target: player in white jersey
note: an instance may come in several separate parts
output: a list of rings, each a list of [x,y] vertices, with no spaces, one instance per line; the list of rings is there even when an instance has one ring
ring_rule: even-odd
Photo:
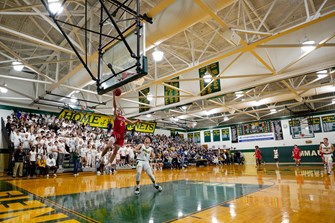
[[[328,142],[328,138],[324,138],[322,143],[319,148],[320,152],[323,154],[325,162],[327,163],[327,172],[329,176],[331,173],[332,167],[332,163],[333,159],[332,158],[334,150],[334,146]]]
[[[162,191],[162,187],[157,184],[151,168],[149,162],[151,155],[154,159],[155,154],[153,149],[150,145],[152,141],[151,137],[147,136],[146,136],[144,140],[144,144],[139,144],[134,150],[134,152],[138,153],[137,157],[137,161],[136,172],[137,170],[136,179],[136,184],[135,193],[137,196],[140,192],[140,185],[139,187],[142,170],[144,170],[150,178],[153,183],[155,188],[160,192]]]
[[[274,161],[276,162],[276,166],[279,167],[279,154],[278,149],[276,146],[273,151]]]

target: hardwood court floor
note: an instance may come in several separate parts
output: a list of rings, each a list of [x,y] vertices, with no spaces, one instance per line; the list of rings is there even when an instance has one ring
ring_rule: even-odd
[[[135,170],[121,170],[115,175],[102,175],[98,176],[92,173],[81,173],[79,177],[75,177],[71,174],[63,174],[53,178],[22,179],[18,178],[13,179],[2,177],[0,184],[0,222],[7,222],[106,222],[221,222],[335,222],[335,194],[334,175],[327,176],[321,166],[303,166],[298,168],[291,166],[281,166],[277,168],[271,164],[257,170],[253,164],[243,166],[226,166],[192,167],[182,170],[165,170],[155,172],[156,178],[163,188],[162,192],[157,192],[152,186],[148,177],[143,172],[141,186],[141,193],[138,197],[134,195],[135,178]]]

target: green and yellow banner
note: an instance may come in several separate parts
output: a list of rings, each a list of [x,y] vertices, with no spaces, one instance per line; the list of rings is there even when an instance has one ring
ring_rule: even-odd
[[[217,62],[204,67],[203,67],[199,69],[200,85],[201,96],[202,96],[216,92],[221,91],[220,80],[221,79],[217,79],[213,81],[213,79],[219,75],[219,62]],[[203,78],[206,74],[210,74],[212,76],[212,80],[208,83],[205,83],[204,79]]]
[[[176,88],[167,87],[169,86],[164,86],[164,99],[165,105],[167,105],[179,102],[180,100],[180,91],[175,89]],[[167,84],[173,87],[179,88],[179,81],[173,81],[169,82],[164,82]],[[172,80],[179,80],[179,77],[175,77],[177,78],[173,78]]]
[[[200,143],[201,141],[200,136],[200,132],[195,132],[194,135],[194,142],[196,143]]]
[[[148,93],[149,95],[150,89],[151,88],[146,88],[144,89],[143,89],[138,92],[139,100],[140,103],[149,104],[150,104],[150,102],[147,98]],[[150,108],[151,107],[147,106],[140,104],[139,106],[139,110],[140,114],[142,112],[148,111]]]
[[[72,110],[67,110],[65,109],[61,111],[61,112],[58,116],[59,120],[63,118],[69,120],[79,121],[80,123],[85,125],[90,124],[91,127],[107,128],[107,125],[110,121],[113,125],[114,123],[114,117],[112,116],[89,112],[85,112]],[[156,125],[156,123],[152,122],[140,122],[135,124],[126,126],[127,131],[133,131],[135,128],[135,131],[139,132],[148,133],[154,133]]]
[[[113,116],[109,116],[95,113],[78,111],[72,110],[67,110],[65,109],[61,111],[61,112],[58,116],[59,120],[63,118],[69,120],[79,121],[82,124],[86,124],[84,125],[90,124],[91,127],[94,127],[107,128],[107,125],[110,121],[113,125],[114,121],[114,120]]]
[[[129,131],[133,131],[135,130],[137,132],[150,133],[154,133],[156,125],[156,123],[152,122],[138,122],[140,123],[132,124],[128,124],[126,127],[128,132]]]
[[[222,139],[222,141],[230,141],[230,135],[229,128],[223,128],[225,129],[221,129]]]
[[[204,142],[211,142],[211,131],[204,131]]]
[[[220,130],[213,130],[213,141],[215,142],[219,142],[220,140]]]

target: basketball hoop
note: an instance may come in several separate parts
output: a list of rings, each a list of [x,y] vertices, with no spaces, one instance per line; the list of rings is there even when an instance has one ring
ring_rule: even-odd
[[[300,138],[304,138],[305,134],[300,134]]]

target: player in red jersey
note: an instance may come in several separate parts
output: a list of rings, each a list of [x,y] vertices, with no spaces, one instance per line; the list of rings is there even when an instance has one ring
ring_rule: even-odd
[[[296,166],[299,166],[300,164],[301,157],[300,156],[300,147],[299,149],[297,145],[294,145],[294,147],[292,151],[292,156],[295,161]]]
[[[114,120],[113,131],[111,137],[102,154],[103,157],[112,147],[114,147],[113,152],[110,158],[110,162],[111,164],[114,160],[118,151],[124,144],[124,135],[126,131],[126,123],[133,124],[134,124],[140,121],[139,120],[133,121],[131,121],[126,118],[122,116],[122,112],[120,108],[117,108],[115,95],[115,91],[113,94],[114,118]]]
[[[262,161],[262,157],[261,152],[258,146],[255,146],[255,151],[254,155],[256,159],[256,166],[257,168],[260,167]]]

